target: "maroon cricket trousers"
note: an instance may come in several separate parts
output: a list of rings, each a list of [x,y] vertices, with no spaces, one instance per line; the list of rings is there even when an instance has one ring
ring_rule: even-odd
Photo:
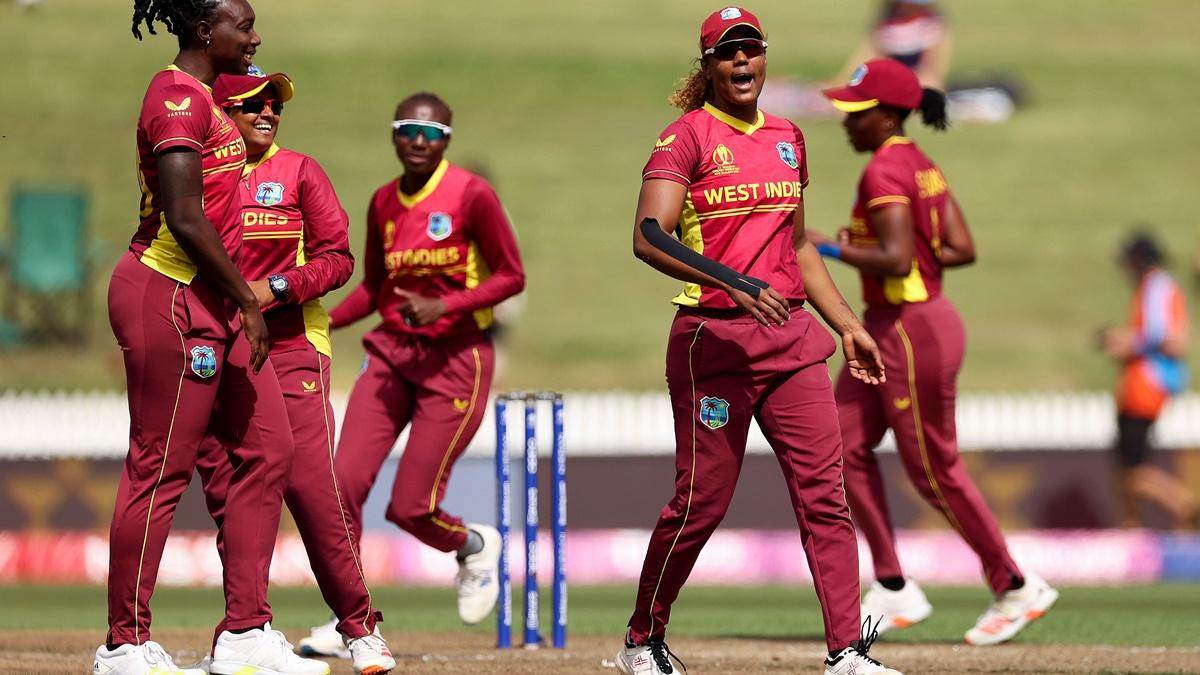
[[[965,337],[962,322],[950,301],[941,295],[927,302],[867,308],[864,325],[878,344],[886,368],[887,382],[875,388],[841,373],[835,390],[843,440],[847,491],[856,524],[868,542],[872,555],[876,578],[903,577],[875,449],[889,428],[894,431],[899,454],[910,480],[927,503],[939,511],[979,556],[989,585],[996,595],[1008,590],[1019,569],[1010,556],[998,524],[965,467],[957,447],[955,417],[956,379],[964,357]]]
[[[269,569],[280,517],[284,479],[290,467],[293,445],[282,394],[270,362],[257,375],[249,368],[250,350],[226,302],[198,277],[187,286],[141,264],[132,253],[125,253],[115,268],[108,294],[110,322],[125,360],[130,416],[130,444],[118,490],[110,531],[109,596],[109,644],[142,643],[150,638],[150,601],[175,508],[191,479],[201,442],[209,431],[221,439],[231,471],[223,533],[226,563],[223,572],[226,613],[217,630],[251,628],[272,619],[267,597]]]
[[[280,352],[272,350],[270,357],[282,389],[295,446],[295,453],[283,498],[295,521],[323,599],[338,618],[337,631],[353,639],[372,633],[381,616],[374,607],[363,573],[349,514],[345,506],[334,471],[335,422],[329,401],[330,359],[306,342],[303,348]],[[211,437],[203,446],[197,463],[210,513],[220,528],[227,519],[226,500],[232,469],[217,438]],[[218,537],[218,548],[225,559],[224,540]]]
[[[859,589],[857,543],[843,489],[841,444],[830,378],[825,361],[836,348],[831,335],[807,312],[797,306],[784,326],[764,327],[743,312],[679,309],[668,342],[666,375],[673,408],[677,450],[675,494],[662,511],[652,534],[641,575],[628,637],[636,643],[664,635],[673,604],[704,545],[723,518],[730,503],[742,464],[751,420],[755,418],[774,451],[782,469],[822,611],[828,648],[840,650],[859,637]]]
[[[453,467],[474,436],[485,414],[494,370],[494,351],[490,336],[480,332],[432,339],[398,334],[380,326],[363,337],[367,359],[350,395],[335,458],[336,470],[356,539],[362,535],[362,508],[382,466],[403,429],[409,427],[409,437],[399,462],[386,518],[427,545],[442,551],[455,551],[465,544],[468,531],[462,520],[440,508]]]

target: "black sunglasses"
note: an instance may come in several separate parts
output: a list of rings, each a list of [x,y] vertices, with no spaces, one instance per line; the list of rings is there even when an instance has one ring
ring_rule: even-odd
[[[240,113],[251,115],[261,114],[268,104],[275,115],[278,115],[282,113],[284,106],[283,102],[278,100],[248,99],[228,106],[229,110],[239,109]]]
[[[763,55],[767,48],[767,41],[753,38],[741,38],[721,42],[704,51],[704,55],[711,55],[719,60],[726,61],[736,58],[739,51],[745,54],[746,58],[753,58]]]

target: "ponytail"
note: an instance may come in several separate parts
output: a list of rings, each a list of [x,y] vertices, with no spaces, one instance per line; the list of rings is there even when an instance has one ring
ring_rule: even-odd
[[[688,75],[680,79],[678,87],[668,98],[669,103],[684,112],[688,112],[702,108],[705,103],[712,99],[713,93],[710,80],[704,76],[702,65],[698,62],[696,68]]]
[[[945,131],[949,125],[949,121],[947,113],[947,101],[944,93],[936,89],[925,87],[923,91],[921,102],[919,107],[923,123],[938,131]]]

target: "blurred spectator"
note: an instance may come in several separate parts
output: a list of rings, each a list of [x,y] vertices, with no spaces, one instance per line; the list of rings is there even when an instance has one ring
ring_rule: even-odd
[[[1195,495],[1175,476],[1149,462],[1150,431],[1167,400],[1184,389],[1188,377],[1184,358],[1187,341],[1187,317],[1183,293],[1163,266],[1164,255],[1157,241],[1147,233],[1139,232],[1132,235],[1121,248],[1118,262],[1136,288],[1128,325],[1103,329],[1099,335],[1100,348],[1122,366],[1116,391],[1118,433],[1116,447],[1120,470],[1120,485],[1124,507],[1123,526],[1135,526],[1139,523],[1138,506],[1140,502],[1149,502],[1162,508],[1171,516],[1175,527],[1180,529],[1196,527],[1199,508]]]
[[[793,117],[834,117],[840,114],[820,96],[819,89],[845,85],[859,66],[867,61],[878,58],[890,58],[901,62],[914,71],[921,85],[946,92],[949,118],[956,123],[998,123],[1008,119],[1021,99],[1020,87],[1009,78],[992,76],[947,82],[951,61],[951,34],[948,21],[935,0],[884,0],[866,38],[852,53],[840,73],[826,83],[805,83],[776,79],[765,89],[760,105],[776,114]]]

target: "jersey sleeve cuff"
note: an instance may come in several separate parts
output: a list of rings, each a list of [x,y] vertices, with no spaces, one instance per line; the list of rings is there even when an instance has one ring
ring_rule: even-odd
[[[907,205],[912,202],[907,196],[899,195],[885,195],[871,199],[867,203],[867,208],[871,209],[891,204],[899,204]]]
[[[644,181],[652,179],[666,179],[686,186],[690,185],[691,181],[688,177],[673,171],[665,169],[652,169],[645,172],[642,177]]]
[[[172,137],[161,141],[153,147],[152,151],[157,154],[167,149],[178,147],[183,147],[194,148],[199,151],[203,151],[203,144],[189,137]]]

